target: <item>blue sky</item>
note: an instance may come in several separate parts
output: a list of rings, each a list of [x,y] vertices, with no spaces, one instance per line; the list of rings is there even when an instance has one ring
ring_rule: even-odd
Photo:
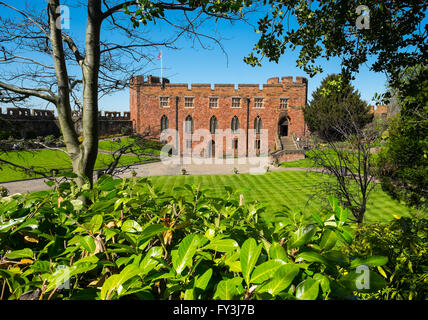
[[[179,50],[162,48],[163,60],[163,76],[175,83],[231,83],[235,84],[246,83],[264,84],[268,78],[286,76],[304,76],[308,78],[308,100],[312,93],[320,84],[323,78],[329,74],[341,72],[340,61],[337,59],[319,61],[325,71],[311,79],[306,73],[296,66],[298,51],[286,51],[277,64],[266,60],[262,61],[262,67],[252,67],[243,62],[243,58],[251,52],[254,45],[258,40],[258,36],[249,25],[242,23],[225,23],[211,23],[205,26],[203,30],[210,32],[217,30],[222,39],[222,45],[225,53],[214,43],[207,42],[212,48],[204,49],[199,46],[193,47],[191,41],[182,40],[178,41]],[[363,99],[370,104],[375,104],[372,100],[375,93],[381,93],[385,91],[386,78],[384,74],[376,73],[369,70],[368,66],[363,65],[353,82],[354,87],[359,91]],[[124,91],[101,100],[100,107],[104,110],[128,110],[129,106],[128,95],[128,89]],[[160,61],[154,58],[149,74],[160,76]],[[164,32],[172,31],[159,25],[155,30],[160,30]]]
[[[308,78],[309,100],[312,92],[319,86],[322,79],[329,74],[340,72],[340,62],[336,59],[328,61],[323,60],[319,61],[325,72],[310,79],[301,69],[296,67],[296,59],[299,51],[286,51],[277,64],[264,60],[261,67],[251,67],[243,62],[243,58],[251,52],[254,45],[258,41],[258,36],[249,25],[241,22],[236,24],[211,22],[203,26],[201,31],[211,33],[216,30],[223,39],[221,42],[227,55],[216,45],[212,42],[205,42],[210,45],[211,49],[204,49],[197,45],[193,48],[191,40],[181,39],[177,44],[179,50],[160,48],[152,49],[151,54],[156,56],[160,49],[163,54],[163,76],[175,83],[247,83],[264,84],[268,78],[286,76],[304,76]],[[367,66],[363,66],[353,82],[354,87],[359,91],[361,95],[369,104],[373,104],[372,98],[376,92],[381,93],[385,91],[386,75],[369,71]],[[129,90],[124,91],[100,99],[100,110],[119,111],[129,111]],[[70,34],[77,37],[81,42],[84,38],[86,19],[86,12],[80,8],[71,7],[70,22]],[[174,31],[162,24],[158,24],[154,27],[149,25],[141,29],[136,29],[135,32],[149,31],[155,40],[158,35],[165,35]],[[160,75],[160,61],[154,58],[147,70],[147,74]],[[15,16],[10,10],[5,10],[0,13],[3,17],[8,15]],[[114,38],[114,34],[104,33],[104,37]],[[11,4],[15,4],[14,0],[10,2]],[[251,22],[256,22],[255,17]],[[49,110],[54,108],[50,105]]]

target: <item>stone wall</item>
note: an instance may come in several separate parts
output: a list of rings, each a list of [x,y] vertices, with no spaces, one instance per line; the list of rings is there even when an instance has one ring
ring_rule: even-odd
[[[272,161],[276,161],[279,163],[290,161],[295,161],[305,159],[305,151],[303,150],[295,151],[291,152],[283,151],[284,150],[280,151],[274,152],[270,154],[270,160]]]
[[[5,114],[0,107],[0,131],[4,131],[5,134],[13,132],[20,137],[27,138],[34,138],[38,136],[42,136],[53,135],[58,136],[61,134],[59,124],[53,110],[28,109],[20,108],[7,108]],[[103,116],[102,112],[99,112],[99,135],[121,134],[123,128],[127,128],[132,131],[132,123],[130,119],[130,112],[117,112],[105,111]],[[73,114],[78,131],[80,127],[80,123],[76,114]]]

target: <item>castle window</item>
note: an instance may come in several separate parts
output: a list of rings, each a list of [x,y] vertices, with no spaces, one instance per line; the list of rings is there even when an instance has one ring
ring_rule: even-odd
[[[254,124],[255,133],[258,134],[262,133],[261,132],[262,126],[262,121],[260,117],[261,116],[257,116],[255,119]]]
[[[164,114],[161,118],[161,131],[168,129],[169,125],[168,117],[165,115]]]
[[[189,115],[188,115],[185,120],[185,133],[192,134],[193,132],[194,127],[193,126],[193,120],[191,116]]]
[[[231,127],[232,133],[238,133],[239,129],[239,120],[237,116],[234,116],[231,123]]]
[[[263,100],[265,99],[261,98],[255,98],[254,101],[254,107],[257,108],[263,108]]]
[[[214,134],[217,128],[218,128],[218,124],[217,119],[215,116],[212,116],[210,120],[210,133]]]
[[[160,107],[169,107],[169,97],[160,97]]]
[[[194,106],[194,97],[185,97],[185,107],[188,108],[193,108]]]
[[[233,97],[235,98],[232,98],[232,108],[240,108],[240,102],[241,98],[237,97]]]
[[[236,138],[235,137],[232,141],[232,145],[234,150],[238,150],[238,139]]]
[[[288,105],[288,98],[280,98],[280,109],[287,109]]]
[[[209,100],[209,108],[218,108],[218,98],[216,97],[210,97]]]

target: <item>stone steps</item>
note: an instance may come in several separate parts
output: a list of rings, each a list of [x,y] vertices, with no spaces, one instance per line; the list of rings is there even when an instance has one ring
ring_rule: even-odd
[[[280,138],[283,146],[283,150],[291,151],[295,151],[299,150],[293,138],[294,137],[288,136],[284,136]]]

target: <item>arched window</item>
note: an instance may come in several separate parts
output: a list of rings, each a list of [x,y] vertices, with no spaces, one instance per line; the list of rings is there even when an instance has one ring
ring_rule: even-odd
[[[232,120],[231,125],[232,133],[237,133],[239,129],[239,120],[237,116],[235,115]]]
[[[165,130],[169,128],[169,124],[168,117],[165,115],[164,114],[161,118],[161,131]]]
[[[188,115],[185,120],[185,133],[188,133],[192,134],[194,129],[192,116]]]
[[[254,124],[255,133],[260,134],[262,129],[262,121],[260,117],[261,116],[257,116],[255,119]]]
[[[216,130],[217,128],[218,130],[218,125],[217,118],[214,116],[212,116],[210,120],[210,133],[214,134]]]

